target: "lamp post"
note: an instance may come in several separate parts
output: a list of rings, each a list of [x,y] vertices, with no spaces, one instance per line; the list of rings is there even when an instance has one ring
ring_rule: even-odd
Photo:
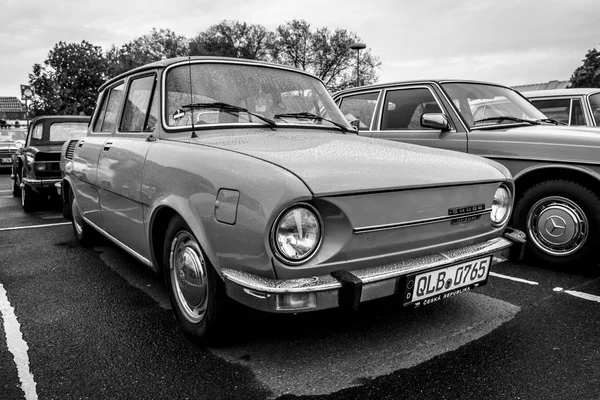
[[[360,50],[365,49],[366,45],[363,43],[355,42],[350,45],[349,48],[357,51],[357,76],[356,87],[360,86]]]

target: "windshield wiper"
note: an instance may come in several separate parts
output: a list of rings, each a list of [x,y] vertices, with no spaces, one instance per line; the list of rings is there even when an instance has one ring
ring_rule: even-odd
[[[544,119],[538,119],[537,121],[541,122],[550,123],[556,125],[569,125],[563,122],[560,122],[553,119],[546,118]]]
[[[223,110],[227,111],[238,112],[243,112],[253,116],[267,123],[272,130],[277,130],[277,125],[272,119],[250,111],[242,107],[237,106],[226,103],[220,102],[213,102],[211,103],[193,103],[181,106],[182,109],[191,108],[189,109],[198,108],[214,108]]]
[[[540,121],[522,119],[520,118],[509,116],[499,116],[495,117],[490,117],[477,120],[474,121],[474,124],[481,122],[492,121],[496,121],[499,123],[506,120],[510,121],[528,123],[534,125],[540,125]]]
[[[278,119],[286,118],[309,119],[319,121],[325,121],[330,123],[341,129],[340,130],[345,134],[351,132],[350,130],[343,125],[330,119],[325,118],[308,112],[299,112],[297,113],[290,113],[278,114],[274,115],[274,118],[280,118]]]

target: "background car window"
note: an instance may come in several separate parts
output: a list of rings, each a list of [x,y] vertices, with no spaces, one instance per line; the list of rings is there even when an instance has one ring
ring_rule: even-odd
[[[59,142],[63,143],[68,140],[73,139],[80,139],[86,136],[87,128],[87,123],[83,122],[63,122],[59,123],[53,123],[50,127],[50,131],[49,142]]]
[[[102,107],[99,115],[94,127],[94,131],[110,132],[113,128],[115,126],[119,107],[123,94],[124,84],[120,84],[120,85],[111,89],[108,95],[104,97]]]
[[[42,123],[38,123],[34,128],[32,132],[32,139],[36,139],[38,140],[42,139],[43,133],[43,125]]]
[[[0,131],[0,142],[13,142],[17,140],[25,140],[26,136],[25,132],[23,131]]]
[[[351,122],[358,119],[360,122],[360,129],[369,130],[370,128],[379,95],[379,91],[373,93],[367,93],[344,97],[341,101],[340,108],[346,119]]]
[[[569,124],[570,99],[550,99],[546,100],[532,100],[532,103],[539,109],[549,118],[557,121],[562,124],[567,125]]]
[[[144,129],[144,124],[147,115],[153,87],[155,79],[154,75],[133,80],[130,85],[120,127],[120,131],[127,132],[140,132]]]
[[[381,130],[397,130],[401,129],[418,130],[425,130],[429,129],[421,126],[420,121],[421,115],[425,113],[442,113],[441,109],[437,103],[431,91],[425,88],[416,88],[412,89],[405,89],[387,92],[384,104],[382,125]]]
[[[582,107],[581,101],[578,99],[573,99],[572,101],[571,108],[571,112],[570,125],[579,126],[585,126],[586,124]]]
[[[600,126],[600,93],[595,93],[597,94],[594,94],[589,97],[589,101],[594,119],[596,124],[596,126]]]

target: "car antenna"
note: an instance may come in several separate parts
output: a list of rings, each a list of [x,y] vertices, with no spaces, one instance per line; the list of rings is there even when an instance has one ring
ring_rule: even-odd
[[[189,74],[190,94],[190,104],[193,104],[192,82],[191,65],[191,58],[192,57],[188,56],[188,66]],[[192,131],[191,138],[196,138],[198,137],[196,133],[195,134],[194,117],[194,109],[192,106],[191,111],[191,119]]]

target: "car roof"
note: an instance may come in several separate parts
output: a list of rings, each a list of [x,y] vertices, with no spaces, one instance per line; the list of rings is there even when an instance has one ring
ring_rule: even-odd
[[[143,65],[122,73],[110,79],[101,86],[98,91],[101,92],[108,86],[130,75],[147,70],[159,68],[165,68],[169,66],[180,62],[201,60],[218,62],[222,62],[242,64],[253,64],[284,69],[305,74],[320,80],[319,78],[310,73],[290,66],[262,61],[256,60],[227,57],[205,56],[186,56],[166,59]]]
[[[496,86],[507,87],[507,86],[491,82],[473,80],[457,79],[423,79],[421,80],[415,80],[399,81],[384,83],[380,83],[358,87],[353,88],[345,89],[334,94],[334,96],[350,93],[357,91],[374,90],[396,86],[407,85],[429,84],[434,83],[440,84],[445,83],[460,83],[483,84]]]
[[[29,124],[31,125],[40,121],[51,119],[60,122],[88,122],[91,118],[90,116],[72,115],[45,115],[41,116],[38,116],[32,119]]]
[[[536,91],[525,91],[521,92],[524,96],[529,97],[543,97],[574,96],[587,95],[593,93],[600,92],[600,88],[568,88],[566,89],[538,90]]]

